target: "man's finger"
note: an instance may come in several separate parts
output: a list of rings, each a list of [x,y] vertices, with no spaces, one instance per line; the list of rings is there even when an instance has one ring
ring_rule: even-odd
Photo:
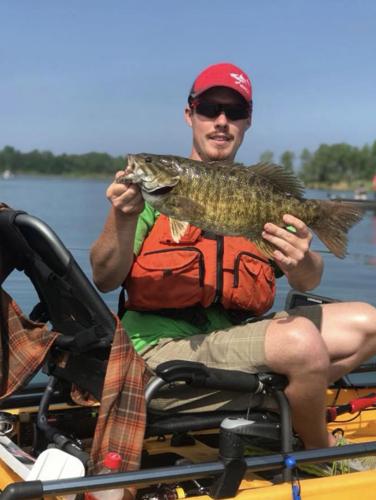
[[[290,214],[286,214],[283,216],[283,220],[286,225],[286,229],[292,232],[298,233],[302,235],[308,234],[309,230],[306,224],[300,219]],[[294,228],[295,229],[290,229],[290,228]]]

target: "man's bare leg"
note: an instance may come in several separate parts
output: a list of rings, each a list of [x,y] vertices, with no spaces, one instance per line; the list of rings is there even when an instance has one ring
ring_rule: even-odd
[[[334,382],[376,354],[376,308],[369,304],[360,302],[350,302],[346,303],[337,303],[327,304],[322,306],[322,326],[321,330],[322,336],[327,347],[331,363],[329,374],[329,382]]]
[[[355,302],[326,304],[322,306],[322,314],[321,331],[319,331],[311,321],[301,317],[273,320],[267,330],[265,350],[268,364],[276,372],[285,374],[290,381],[286,391],[291,407],[294,427],[302,439],[307,448],[334,445],[335,439],[327,433],[325,415],[326,388],[329,382],[333,382],[351,371],[376,353],[376,308],[366,303]]]
[[[326,426],[325,414],[326,404],[326,389],[328,384],[329,368],[329,357],[327,349],[319,331],[311,321],[302,317],[291,317],[283,319],[277,319],[271,322],[267,329],[265,344],[266,361],[273,371],[286,375],[290,381],[285,391],[291,407],[293,424],[295,430],[303,441],[306,448],[328,447],[331,443]]]

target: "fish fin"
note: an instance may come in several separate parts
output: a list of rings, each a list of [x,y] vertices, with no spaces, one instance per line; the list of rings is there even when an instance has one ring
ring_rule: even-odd
[[[363,212],[356,203],[324,200],[316,200],[320,208],[320,216],[310,226],[319,238],[336,257],[341,258],[345,258],[347,250],[347,233],[351,227],[359,221],[363,217]]]
[[[290,171],[278,165],[270,163],[260,162],[255,165],[248,167],[252,176],[256,174],[266,180],[275,188],[282,192],[298,198],[302,197],[304,193],[304,187],[300,180]]]
[[[274,261],[273,253],[276,249],[272,244],[261,238],[252,238],[251,240],[255,245],[268,259],[273,259]]]
[[[172,238],[175,243],[179,243],[182,237],[186,231],[189,224],[188,222],[182,221],[169,217],[170,230],[172,237]]]

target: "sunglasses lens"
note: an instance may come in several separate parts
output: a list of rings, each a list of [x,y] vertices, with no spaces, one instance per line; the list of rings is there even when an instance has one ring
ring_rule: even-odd
[[[218,104],[201,102],[197,104],[196,108],[196,112],[199,114],[209,118],[213,118],[217,117],[220,113],[221,112],[221,108]]]
[[[208,118],[214,118],[219,117],[220,113],[224,112],[227,118],[233,121],[243,119],[249,118],[249,109],[245,106],[239,105],[212,103],[198,102],[195,107],[197,113]]]
[[[249,117],[249,111],[246,107],[242,106],[230,105],[232,106],[223,106],[225,114],[229,119],[234,121],[236,120],[245,119]]]

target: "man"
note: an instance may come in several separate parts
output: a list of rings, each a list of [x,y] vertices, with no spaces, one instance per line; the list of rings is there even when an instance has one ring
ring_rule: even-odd
[[[164,361],[175,358],[203,362],[213,367],[252,371],[266,369],[286,375],[289,381],[286,391],[291,407],[294,427],[307,449],[336,445],[335,437],[328,434],[325,421],[325,399],[327,384],[336,380],[376,353],[376,308],[364,303],[354,302],[311,306],[234,326],[225,309],[214,304],[205,309],[205,321],[190,321],[188,317],[145,313],[127,310],[123,318],[123,323],[136,348],[152,368]],[[252,113],[252,90],[250,80],[241,69],[231,64],[223,63],[207,67],[194,81],[185,110],[185,120],[192,129],[193,143],[190,158],[200,161],[233,160],[251,123]],[[144,261],[143,249],[155,235],[155,225],[162,217],[145,203],[137,186],[112,183],[107,190],[107,196],[112,205],[102,233],[92,247],[91,258],[94,280],[99,289],[106,292],[125,284],[126,289],[131,290],[135,279],[133,270]],[[320,255],[310,250],[312,235],[306,225],[294,216],[286,214],[284,218],[285,227],[293,226],[293,232],[270,223],[265,224],[262,236],[275,246],[274,262],[286,276],[290,285],[300,291],[312,290],[319,284],[323,270],[323,263]],[[155,280],[163,284],[163,272]],[[156,297],[160,308],[163,303],[160,297]],[[171,248],[166,239],[166,249]],[[206,237],[201,233],[199,240]]]

